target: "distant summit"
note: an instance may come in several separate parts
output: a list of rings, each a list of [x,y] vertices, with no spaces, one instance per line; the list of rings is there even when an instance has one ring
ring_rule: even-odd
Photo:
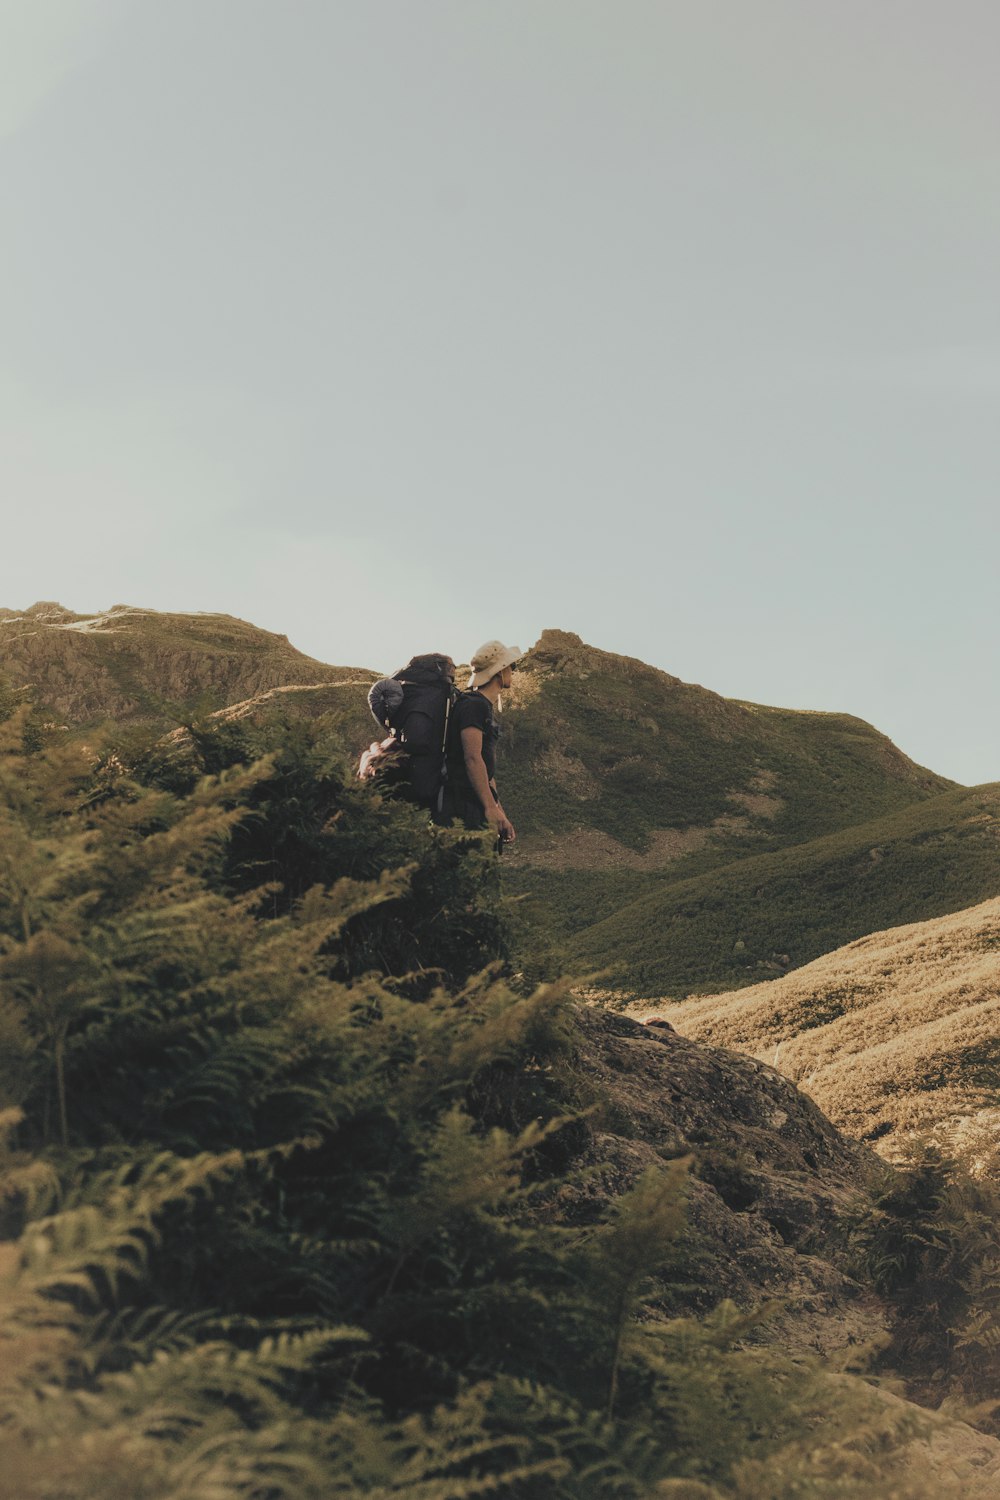
[[[97,615],[78,614],[54,602],[42,601],[23,611],[0,609],[0,673],[13,688],[25,688],[36,701],[67,723],[86,724],[110,719],[120,722],[146,721],[169,726],[186,716],[196,706],[208,712],[285,686],[370,680],[373,674],[325,665],[294,649],[286,638],[222,613],[165,613],[120,603]]]
[[[809,839],[948,789],[954,784],[913,762],[871,724],[847,714],[794,711],[732,700],[636,660],[591,647],[574,634],[547,628],[522,663],[505,710],[501,750],[517,788],[511,805],[526,807],[524,857],[547,868],[660,870],[695,853],[741,852]]]
[[[59,603],[51,601],[38,601],[22,612],[6,608],[0,608],[0,619],[20,619],[25,618],[35,620],[45,619],[68,620],[79,618]]]

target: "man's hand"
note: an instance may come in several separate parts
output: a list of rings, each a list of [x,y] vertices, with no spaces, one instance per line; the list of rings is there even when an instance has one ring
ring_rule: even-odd
[[[516,832],[513,825],[498,803],[494,803],[486,812],[487,820],[491,827],[495,828],[498,838],[505,843],[513,842],[516,838]]]

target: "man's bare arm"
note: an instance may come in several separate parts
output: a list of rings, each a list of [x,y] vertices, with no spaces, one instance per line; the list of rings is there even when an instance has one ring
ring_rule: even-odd
[[[514,840],[515,831],[494,794],[482,755],[483,732],[475,727],[462,728],[461,737],[465,767],[471,784],[482,805],[487,821],[496,826],[500,837],[507,841]]]

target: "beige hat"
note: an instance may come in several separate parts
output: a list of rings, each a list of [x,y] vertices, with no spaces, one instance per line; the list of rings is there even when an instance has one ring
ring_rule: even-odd
[[[523,654],[518,646],[509,647],[497,640],[490,640],[480,647],[471,659],[471,675],[469,681],[469,688],[477,688],[484,685],[503,669],[516,663]]]

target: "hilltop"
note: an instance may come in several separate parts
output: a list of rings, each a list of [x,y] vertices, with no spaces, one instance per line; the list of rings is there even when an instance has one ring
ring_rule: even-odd
[[[732,701],[634,660],[586,646],[576,635],[548,629],[525,657],[506,709],[501,754],[506,782],[525,828],[520,857],[533,867],[658,869],[710,848],[712,857],[814,837],[943,790],[953,784],[912,762],[872,726],[846,715],[797,712]],[[224,614],[166,613],[124,605],[86,616],[43,601],[20,613],[0,608],[0,669],[13,687],[28,687],[37,701],[70,723],[89,724],[103,719],[175,721],[193,708],[263,712],[275,690],[295,687],[293,711],[315,716],[316,704],[304,689],[335,685],[353,686],[359,713],[375,671],[324,664],[297,651],[286,638]],[[350,729],[367,735],[371,720],[353,721]]]
[[[500,760],[527,829],[521,852],[527,863],[548,868],[659,870],[698,855],[717,863],[730,854],[802,841],[878,815],[955,785],[912,761],[874,727],[850,715],[787,710],[727,699],[636,660],[595,649],[568,632],[547,629],[522,661],[504,717]]]
[[[784,973],[876,927],[942,914],[1000,892],[1000,786],[966,790],[912,762],[876,728],[849,715],[795,711],[730,700],[632,660],[601,652],[562,632],[547,631],[525,659],[504,717],[501,764],[505,795],[526,831],[511,862],[511,883],[523,898],[524,929],[549,945],[539,960],[542,970],[600,974],[604,990],[673,998],[708,988],[733,987]]]
[[[88,724],[108,720],[175,725],[197,708],[205,713],[291,685],[328,685],[371,680],[371,673],[323,664],[294,649],[286,638],[227,615],[167,613],[120,604],[94,615],[77,614],[56,603],[40,602],[23,612],[0,608],[0,672],[14,688],[25,688],[38,703],[69,724]]]

